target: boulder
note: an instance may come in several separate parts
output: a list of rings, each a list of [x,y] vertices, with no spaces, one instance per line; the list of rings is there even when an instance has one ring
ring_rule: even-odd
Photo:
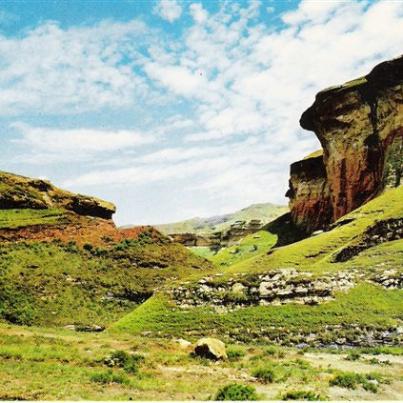
[[[214,338],[207,337],[199,340],[196,345],[194,350],[194,354],[201,357],[210,359],[215,360],[223,360],[227,359],[226,349],[224,343],[218,339]]]

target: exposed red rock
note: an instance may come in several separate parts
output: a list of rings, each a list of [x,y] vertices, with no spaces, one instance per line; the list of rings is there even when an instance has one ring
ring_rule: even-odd
[[[332,215],[332,209],[328,184],[326,178],[326,172],[323,160],[323,154],[307,158],[301,161],[296,162],[291,165],[290,174],[289,189],[286,196],[290,198],[290,208],[292,220],[297,226],[302,228],[309,233],[330,223]]]
[[[156,239],[166,238],[152,227],[146,226],[135,227],[128,229],[118,229],[112,219],[112,215],[115,211],[115,207],[112,203],[96,198],[73,193],[57,188],[47,181],[29,178],[9,173],[0,172],[0,210],[16,210],[28,218],[20,224],[8,226],[2,222],[0,216],[0,241],[51,241],[58,240],[64,243],[73,241],[79,245],[90,244],[96,246],[119,242],[125,239],[138,239],[140,235],[145,233]],[[48,211],[57,211],[54,221],[39,223],[34,218],[30,221],[29,211],[39,211],[43,211],[45,217]]]
[[[290,190],[287,194],[290,198],[291,214],[296,223],[302,225],[309,232],[322,228],[375,197],[387,186],[399,186],[402,169],[403,109],[403,56],[377,66],[366,76],[337,87],[333,87],[317,94],[315,102],[302,116],[300,122],[302,127],[315,132],[323,148],[323,161],[318,157],[297,162],[291,166]],[[323,163],[324,171],[320,168]]]

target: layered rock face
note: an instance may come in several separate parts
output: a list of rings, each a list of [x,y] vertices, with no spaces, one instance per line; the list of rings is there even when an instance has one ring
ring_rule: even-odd
[[[45,209],[55,207],[61,207],[74,212],[80,215],[103,218],[104,219],[111,219],[116,210],[115,206],[111,203],[94,197],[90,197],[65,191],[54,186],[48,181],[29,178],[22,176],[4,172],[0,172],[0,209]]]
[[[333,87],[317,94],[315,102],[301,117],[300,124],[304,128],[315,132],[323,148],[323,158],[319,156],[294,163],[291,167],[290,189],[287,194],[290,198],[291,213],[295,223],[303,227],[308,233],[324,227],[378,195],[387,186],[399,186],[401,181],[402,163],[403,117],[403,57],[377,65],[367,76],[337,87]]]

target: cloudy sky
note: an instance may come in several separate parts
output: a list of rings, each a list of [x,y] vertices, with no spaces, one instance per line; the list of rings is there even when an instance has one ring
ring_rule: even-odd
[[[36,0],[3,0],[0,4],[0,169],[31,176],[47,178],[60,186],[82,193],[96,195],[115,202],[118,207],[117,224],[163,223],[196,216],[208,216],[232,211],[256,202],[286,203],[284,196],[287,187],[289,164],[320,147],[314,135],[299,128],[298,121],[301,114],[313,101],[319,90],[367,73],[378,62],[401,55],[403,32],[403,1],[262,1],[96,0],[46,1]]]

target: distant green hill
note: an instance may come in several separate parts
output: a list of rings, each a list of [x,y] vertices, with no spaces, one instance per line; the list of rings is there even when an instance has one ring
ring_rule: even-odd
[[[258,204],[254,204],[233,213],[222,215],[213,216],[208,218],[194,218],[180,222],[157,225],[153,226],[164,234],[185,233],[195,233],[200,235],[205,234],[210,234],[216,231],[224,231],[230,228],[231,224],[232,224],[239,220],[249,221],[253,219],[260,219],[263,223],[267,223],[288,211],[288,207],[269,203],[262,203]]]

